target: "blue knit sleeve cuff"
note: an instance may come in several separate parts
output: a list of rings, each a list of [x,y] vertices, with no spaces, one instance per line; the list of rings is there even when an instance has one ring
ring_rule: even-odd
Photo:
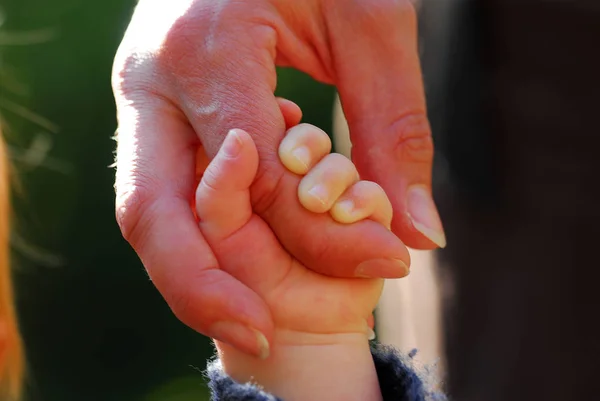
[[[401,355],[393,348],[381,345],[374,345],[371,349],[384,401],[447,401],[446,396],[436,388],[434,373],[428,369],[416,369],[413,362],[415,351],[407,355]],[[209,363],[207,368],[208,384],[211,391],[212,401],[285,401],[264,391],[256,385],[249,383],[242,384],[236,382],[224,373],[218,359]]]

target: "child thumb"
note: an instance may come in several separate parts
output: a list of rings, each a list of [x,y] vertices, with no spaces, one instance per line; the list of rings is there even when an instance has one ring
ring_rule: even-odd
[[[196,192],[196,213],[200,221],[201,230],[210,244],[224,239],[241,228],[250,220],[252,213],[249,189],[255,178],[259,162],[257,149],[252,139],[248,133],[239,129],[234,129],[228,133],[218,153],[208,166],[203,175]]]

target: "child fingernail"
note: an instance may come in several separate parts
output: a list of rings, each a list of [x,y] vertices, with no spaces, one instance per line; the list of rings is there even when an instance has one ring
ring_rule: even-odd
[[[408,266],[402,260],[396,259],[375,259],[373,260],[365,261],[359,265],[355,271],[355,275],[358,277],[367,278],[401,278],[407,276],[410,271]]]
[[[304,167],[304,168],[306,172],[310,168],[311,160],[311,155],[309,150],[307,147],[301,146],[302,147],[295,148],[291,153],[298,163]]]
[[[236,131],[237,130],[230,130],[227,135],[223,144],[223,150],[225,154],[232,158],[237,156],[240,152],[242,147],[242,143],[241,139]]]
[[[214,339],[228,344],[240,350],[256,356],[262,359],[266,359],[269,355],[270,349],[268,341],[264,335],[260,331],[236,322],[223,321],[215,323],[211,326],[209,335]]]
[[[317,185],[313,187],[308,191],[308,194],[314,198],[320,203],[323,205],[327,205],[328,193],[327,189],[322,185]]]
[[[355,206],[355,205],[353,201],[349,199],[339,201],[336,205],[339,211],[347,216],[353,215],[352,214],[354,210]]]

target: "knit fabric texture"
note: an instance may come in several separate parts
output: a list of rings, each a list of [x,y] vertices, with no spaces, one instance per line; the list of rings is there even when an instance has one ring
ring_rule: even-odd
[[[426,368],[417,370],[412,362],[416,352],[414,351],[407,355],[402,355],[391,347],[380,345],[372,345],[371,350],[384,401],[447,401],[446,396],[440,391],[436,389],[436,380],[432,371]],[[211,391],[211,400],[216,401],[285,401],[264,391],[256,385],[249,383],[237,383],[223,372],[219,359],[209,363],[207,369],[208,384]]]

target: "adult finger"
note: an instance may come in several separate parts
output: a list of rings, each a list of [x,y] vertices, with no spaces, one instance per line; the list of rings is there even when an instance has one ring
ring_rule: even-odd
[[[332,144],[328,135],[320,129],[310,124],[301,124],[288,130],[279,147],[279,157],[284,166],[290,171],[301,176],[307,174],[310,169],[324,157],[330,153]]]
[[[287,251],[306,266],[322,274],[340,277],[355,277],[359,274],[374,277],[404,277],[409,260],[409,253],[399,239],[384,227],[371,221],[364,221],[350,227],[337,224],[329,215],[317,215],[304,209],[297,199],[298,176],[286,170],[279,159],[278,147],[285,133],[286,124],[274,94],[276,75],[273,57],[275,37],[263,42],[257,38],[248,39],[247,31],[252,31],[252,27],[221,25],[217,31],[210,33],[216,42],[208,55],[225,65],[207,65],[203,68],[181,64],[176,57],[168,60],[165,66],[177,80],[179,89],[173,95],[200,139],[209,158],[214,157],[228,131],[233,128],[239,128],[250,134],[258,150],[259,164],[257,176],[251,188],[252,209],[265,220]],[[189,50],[189,42],[175,35],[185,31],[185,18],[181,18],[165,45],[174,54],[186,54]],[[357,242],[356,239],[365,237],[369,240]],[[204,57],[192,57],[195,61]]]
[[[382,188],[377,184],[371,181],[359,181],[346,190],[343,195],[338,198],[330,211],[333,218],[340,223],[349,224],[368,218],[390,228],[393,212],[390,202]]]
[[[417,45],[416,14],[410,0],[385,0],[376,2],[371,1],[353,2],[353,7],[336,8],[328,12],[328,24],[336,73],[336,81],[344,111],[348,121],[352,143],[352,158],[362,178],[376,182],[384,188],[393,205],[394,213],[392,229],[407,245],[415,248],[428,249],[445,246],[446,241],[441,221],[431,195],[431,176],[433,149],[430,128],[426,115],[426,106]]]
[[[353,163],[343,155],[333,153],[326,156],[309,171],[302,179],[298,188],[298,197],[302,205],[307,209],[316,213],[323,213],[328,212],[340,196],[350,187],[355,183],[359,181],[359,176]]]
[[[187,325],[204,334],[230,344],[241,350],[257,356],[265,356],[268,351],[268,339],[272,335],[273,325],[268,308],[254,292],[220,269],[215,258],[195,221],[190,203],[194,193],[195,157],[198,140],[182,114],[168,102],[144,91],[122,92],[117,84],[116,93],[119,123],[117,157],[116,190],[116,216],[124,236],[131,244],[141,258],[152,280],[177,317]]]
[[[295,103],[290,100],[281,97],[277,97],[276,99],[281,112],[285,122],[286,128],[287,130],[299,124],[302,118],[302,112],[299,106]]]
[[[276,100],[285,121],[286,129],[290,129],[298,125],[302,118],[302,111],[296,103],[284,98],[278,97]],[[196,185],[199,183],[210,161],[205,151],[204,147],[200,144],[197,149],[196,164]]]

